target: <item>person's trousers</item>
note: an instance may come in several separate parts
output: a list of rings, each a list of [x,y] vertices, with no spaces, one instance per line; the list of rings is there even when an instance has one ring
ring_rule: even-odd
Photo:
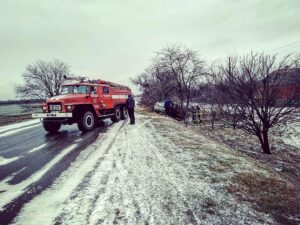
[[[166,115],[169,116],[171,116],[171,108],[166,108],[165,112],[166,110]]]
[[[130,119],[130,123],[132,124],[136,124],[135,123],[134,108],[128,108],[127,111],[128,109],[128,114]]]

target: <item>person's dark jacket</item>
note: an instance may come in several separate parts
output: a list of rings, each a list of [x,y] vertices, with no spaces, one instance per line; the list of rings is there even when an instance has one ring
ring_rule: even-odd
[[[135,106],[135,101],[133,97],[131,96],[129,96],[126,102],[126,106],[127,110],[129,108],[134,108]]]
[[[173,102],[170,100],[166,100],[164,104],[165,109],[169,109],[173,106]]]

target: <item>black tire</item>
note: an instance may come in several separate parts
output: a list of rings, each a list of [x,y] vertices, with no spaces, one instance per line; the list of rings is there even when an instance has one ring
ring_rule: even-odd
[[[80,119],[77,124],[80,131],[84,132],[92,130],[95,126],[95,115],[90,111],[86,111]]]
[[[112,122],[116,123],[116,122],[120,121],[121,117],[121,111],[120,107],[115,107],[114,112],[114,116],[111,117]]]
[[[122,107],[121,114],[121,120],[126,120],[128,117],[128,112],[126,108],[127,107]]]
[[[58,131],[61,127],[61,123],[50,121],[43,121],[43,126],[45,130],[49,133],[53,134],[58,132]]]

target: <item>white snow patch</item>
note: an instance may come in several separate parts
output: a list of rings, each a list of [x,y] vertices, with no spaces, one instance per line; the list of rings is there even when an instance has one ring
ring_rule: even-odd
[[[20,183],[15,185],[11,185],[7,183],[7,180],[9,180],[9,178],[5,181],[0,183],[0,190],[5,192],[0,193],[0,200],[1,198],[0,207],[0,211],[7,204],[28,190],[25,189],[30,185],[42,178],[48,171],[66,155],[77,147],[77,144],[74,144],[63,150],[54,158],[49,162],[41,169],[40,170],[33,174],[28,178]]]
[[[295,147],[300,148],[300,123],[293,123],[288,125],[288,129],[286,133],[282,139],[285,143],[291,145]]]
[[[4,158],[0,156],[0,166],[2,166],[10,163],[18,159],[19,159],[19,157],[5,158]]]
[[[45,143],[39,146],[34,148],[27,153],[32,153],[37,151],[43,148],[48,144]]]
[[[299,149],[300,151],[300,122],[293,122],[286,124],[286,126],[281,126],[273,128],[274,133],[274,137],[279,139],[283,141],[284,143],[295,147]]]

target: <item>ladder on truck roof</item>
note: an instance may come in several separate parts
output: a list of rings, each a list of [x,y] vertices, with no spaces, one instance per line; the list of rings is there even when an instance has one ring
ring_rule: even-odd
[[[106,81],[100,79],[98,80],[94,80],[96,83],[101,84],[106,84],[112,87],[114,87],[120,89],[129,90],[129,87],[117,84],[112,82]],[[93,84],[93,81],[92,82]]]
[[[129,87],[122,85],[117,84],[112,82],[106,81],[100,79],[94,80],[90,80],[89,78],[85,77],[77,76],[79,77],[71,76],[64,76],[64,79],[67,80],[75,80],[80,82],[81,83],[85,82],[90,83],[101,84],[105,84],[115,88],[117,88],[125,90],[130,90]]]

